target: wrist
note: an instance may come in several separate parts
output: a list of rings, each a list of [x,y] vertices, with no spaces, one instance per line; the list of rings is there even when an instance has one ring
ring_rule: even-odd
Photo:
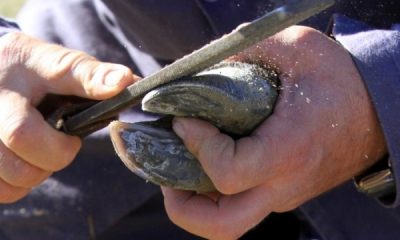
[[[337,41],[341,43],[353,56],[353,60],[359,71],[371,99],[371,103],[376,113],[379,124],[383,133],[386,144],[387,151],[391,159],[390,166],[387,161],[382,161],[383,167],[377,169],[371,168],[372,176],[368,170],[355,179],[362,191],[374,197],[378,197],[384,204],[396,206],[400,204],[400,198],[396,198],[395,189],[397,187],[394,181],[400,171],[400,166],[397,161],[400,161],[400,151],[398,144],[400,141],[400,135],[397,130],[400,125],[400,113],[396,111],[400,106],[400,92],[398,92],[399,84],[400,70],[398,60],[400,57],[400,32],[393,30],[373,29],[360,22],[341,16],[336,16],[333,33]],[[391,195],[391,201],[386,197],[381,197]],[[393,193],[388,192],[389,187],[392,189]]]

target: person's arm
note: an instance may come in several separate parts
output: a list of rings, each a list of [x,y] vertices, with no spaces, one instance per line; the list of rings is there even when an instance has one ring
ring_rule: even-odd
[[[271,212],[288,211],[317,196],[349,180],[354,176],[373,165],[387,153],[384,136],[373,105],[357,68],[348,52],[336,42],[321,33],[307,27],[291,27],[242,53],[235,59],[260,63],[276,68],[280,75],[282,91],[274,112],[264,123],[249,136],[236,141],[221,133],[214,127],[200,120],[179,118],[174,121],[174,130],[184,141],[189,150],[198,158],[220,193],[209,195],[203,195],[163,188],[166,210],[173,222],[191,232],[207,238],[218,239],[236,239],[258,223]]]
[[[0,38],[0,203],[7,203],[16,201],[30,192],[31,188],[39,184],[54,172],[66,167],[74,158],[82,143],[78,137],[68,136],[52,128],[36,108],[47,94],[72,95],[94,99],[104,99],[113,96],[137,79],[128,68],[120,65],[100,62],[84,53],[34,39],[17,30],[16,24],[0,19],[0,30],[3,35]]]
[[[396,186],[396,196],[387,196],[380,198],[386,205],[394,207],[399,206],[400,202],[399,191],[400,193],[400,147],[400,131],[398,131],[400,124],[400,85],[400,25],[393,25],[393,29],[375,29],[360,22],[351,19],[341,15],[336,15],[333,33],[337,41],[341,43],[352,55],[352,57],[360,73],[368,91],[376,112],[385,137],[393,172],[395,174]]]

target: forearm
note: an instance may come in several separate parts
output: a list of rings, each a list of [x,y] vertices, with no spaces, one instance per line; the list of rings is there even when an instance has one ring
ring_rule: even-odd
[[[379,30],[373,29],[360,22],[355,21],[339,15],[335,17],[335,23],[333,31],[335,37],[352,55],[355,63],[363,79],[378,117],[383,132],[385,136],[388,152],[390,156],[393,171],[397,184],[396,192],[400,192],[400,163],[400,150],[399,146],[400,142],[400,132],[398,131],[400,124],[400,113],[396,110],[400,109],[400,32],[394,28],[393,29]],[[400,202],[399,196],[385,203],[391,206],[398,206]]]

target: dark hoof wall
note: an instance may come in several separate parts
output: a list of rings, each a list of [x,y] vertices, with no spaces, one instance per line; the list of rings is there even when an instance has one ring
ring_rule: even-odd
[[[234,136],[243,136],[248,134],[253,130],[266,118],[271,114],[278,94],[278,81],[276,73],[251,64],[243,63],[222,63],[193,76],[186,77],[155,89],[147,94],[142,101],[142,107],[144,111],[186,117],[194,117],[209,121],[223,131]],[[183,143],[171,128],[171,121],[160,120],[155,122],[128,123],[114,122],[110,124],[111,137],[115,148],[119,156],[128,168],[135,173],[145,179],[156,184],[186,190],[191,190],[199,192],[210,192],[216,189],[201,167],[198,161],[185,147]]]
[[[127,167],[133,172],[142,178],[158,185],[166,186],[184,190],[190,190],[200,192],[209,192],[216,189],[206,174],[205,174],[196,158],[187,150],[177,135],[169,128],[162,123],[156,122],[124,123],[117,121],[113,121],[110,125],[111,138],[117,153]]]

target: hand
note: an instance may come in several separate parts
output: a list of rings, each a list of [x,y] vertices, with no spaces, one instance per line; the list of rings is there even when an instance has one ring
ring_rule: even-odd
[[[234,239],[239,237],[258,223],[271,212],[282,212],[291,210],[326,191],[346,181],[381,158],[386,151],[384,139],[374,111],[360,76],[348,53],[334,41],[321,33],[309,28],[296,26],[289,28],[234,57],[235,60],[260,63],[274,68],[279,72],[282,90],[273,114],[257,129],[249,136],[235,141],[228,136],[221,133],[213,126],[201,120],[177,118],[174,122],[174,130],[184,141],[186,146],[199,160],[220,193],[205,195],[163,188],[165,207],[171,220],[188,231],[206,238],[217,239]]]
[[[116,94],[137,78],[125,67],[116,64],[102,63],[91,57],[81,52],[42,42],[20,33],[10,33],[0,38],[0,167],[0,203],[6,203],[16,201],[28,193],[34,187],[50,176],[52,172],[60,170],[66,166],[73,160],[81,145],[79,137],[68,136],[50,127],[36,108],[46,94],[73,95],[94,99],[103,99],[108,98]]]

